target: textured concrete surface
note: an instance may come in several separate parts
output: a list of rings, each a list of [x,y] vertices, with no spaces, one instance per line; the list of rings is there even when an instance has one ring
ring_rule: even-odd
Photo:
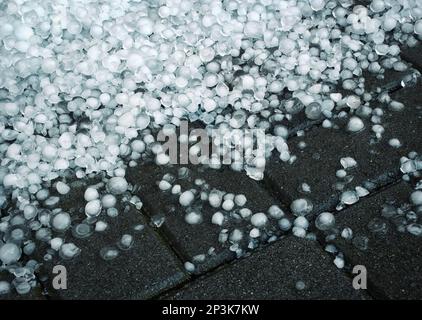
[[[320,126],[321,120],[310,121],[301,113],[281,122],[290,130],[289,148],[299,158],[291,165],[283,163],[275,158],[267,163],[265,180],[257,183],[246,176],[229,170],[205,170],[198,166],[192,168],[189,178],[179,181],[183,189],[191,188],[195,178],[204,178],[211,187],[234,193],[244,193],[248,199],[246,206],[255,212],[264,211],[272,204],[279,204],[287,214],[291,201],[300,197],[308,197],[315,203],[314,213],[335,208],[340,192],[363,184],[372,194],[345,210],[336,213],[338,228],[351,227],[356,235],[366,235],[369,239],[367,250],[359,250],[350,242],[338,237],[334,242],[344,254],[348,267],[361,263],[368,269],[369,291],[358,291],[352,288],[350,269],[336,269],[332,257],[324,251],[324,236],[318,233],[318,241],[303,240],[289,235],[268,245],[265,240],[272,235],[281,235],[272,220],[262,246],[243,259],[235,259],[233,252],[218,242],[219,227],[211,224],[210,219],[215,210],[208,205],[201,207],[205,222],[199,225],[188,225],[184,220],[185,211],[178,203],[177,197],[159,191],[156,183],[167,171],[177,175],[178,167],[165,168],[150,164],[128,169],[128,178],[145,204],[141,212],[131,208],[125,212],[123,205],[117,218],[102,217],[110,224],[110,229],[103,233],[98,233],[86,239],[75,239],[69,231],[65,237],[66,241],[76,243],[83,251],[76,260],[55,259],[44,264],[38,275],[42,284],[27,295],[19,296],[14,292],[0,299],[146,299],[150,298],[181,299],[364,299],[372,298],[393,299],[422,299],[421,238],[398,232],[390,221],[386,221],[389,230],[385,235],[373,234],[368,228],[368,223],[379,217],[382,206],[389,198],[401,203],[407,200],[410,190],[406,183],[400,182],[399,159],[410,151],[421,151],[422,105],[422,82],[415,87],[399,88],[400,81],[405,73],[387,70],[383,78],[364,73],[366,89],[375,94],[388,90],[392,98],[405,104],[405,109],[399,112],[390,110],[386,105],[373,101],[370,107],[380,107],[383,111],[382,121],[385,131],[380,141],[375,140],[369,119],[364,119],[366,128],[359,133],[351,134],[344,131],[345,119],[334,120],[339,129],[325,129]],[[86,186],[100,181],[94,178],[72,183],[72,196],[62,198],[61,206],[80,222],[83,218],[83,191]],[[103,261],[99,253],[102,248],[116,243],[125,232],[135,236],[134,246],[111,261]],[[68,290],[57,291],[52,288],[52,267],[56,264],[66,265],[68,273]],[[359,163],[357,168],[348,170],[348,183],[336,177],[336,170],[341,169],[340,158],[351,156]],[[422,72],[420,55],[422,46],[411,48],[402,47],[401,56]],[[195,275],[188,275],[182,264],[199,254],[207,253],[210,248],[214,248],[213,255],[207,255],[205,262],[197,264]],[[387,144],[390,138],[398,138],[403,146],[396,149]],[[301,183],[309,183],[312,192],[308,194],[300,190]],[[164,223],[158,228],[151,222],[165,217]],[[305,287],[302,291],[295,288],[297,281],[304,281]],[[142,224],[145,228],[140,232],[134,231],[132,226]],[[11,280],[11,276],[1,271],[0,279]],[[246,227],[241,224],[231,223],[226,228]],[[304,137],[295,136],[299,130],[306,130]],[[359,0],[360,3],[368,5],[369,0]],[[339,87],[338,92],[350,93]],[[37,255],[38,261],[42,261],[43,256]],[[285,92],[281,99],[289,98]],[[307,144],[303,149],[299,143]]]
[[[145,203],[144,209],[152,218],[164,216],[165,220],[160,230],[176,250],[180,252],[186,261],[191,261],[194,256],[206,253],[207,257],[206,262],[197,264],[196,274],[218,266],[224,262],[231,260],[236,256],[226,246],[222,246],[218,239],[221,227],[211,223],[211,217],[215,212],[224,210],[213,208],[206,202],[199,209],[203,216],[203,223],[196,225],[186,224],[184,217],[187,211],[178,202],[179,196],[160,191],[157,185],[165,173],[171,173],[175,176],[179,175],[178,171],[182,166],[174,166],[170,168],[151,165],[129,169],[129,176],[131,181],[139,186],[139,194]],[[273,204],[279,203],[273,198],[257,183],[242,173],[235,172],[227,168],[219,170],[198,168],[198,166],[189,166],[191,172],[188,178],[176,181],[182,186],[183,191],[193,186],[196,178],[204,179],[211,189],[216,189],[237,194],[244,194],[248,200],[245,206],[255,212],[264,212]],[[226,228],[238,227],[245,228],[247,223],[233,219],[229,219],[225,226]],[[270,221],[271,226],[267,229],[268,233],[267,237],[280,233],[275,221]],[[215,248],[213,255],[207,255],[210,248]]]
[[[300,239],[290,236],[279,240],[275,243],[254,253],[246,259],[237,261],[218,270],[212,274],[198,279],[184,287],[163,297],[167,299],[363,299],[367,296],[358,290],[353,289],[351,280],[338,271],[332,263],[330,257],[323,252],[317,243],[308,240]],[[302,290],[296,288],[296,283],[301,281],[306,285]]]
[[[368,119],[364,119],[365,129],[357,133],[348,133],[345,129],[346,121],[341,119],[334,121],[340,129],[326,129],[319,126],[311,128],[303,137],[294,137],[288,141],[292,154],[297,155],[298,159],[292,164],[283,163],[276,155],[266,164],[267,182],[282,198],[290,202],[299,197],[308,197],[316,203],[315,212],[331,209],[338,203],[338,196],[342,190],[348,190],[360,185],[370,188],[376,188],[398,178],[399,158],[411,151],[420,150],[421,143],[420,134],[420,128],[422,128],[422,111],[418,105],[422,105],[421,96],[418,92],[422,91],[422,85],[420,81],[416,87],[404,88],[392,94],[392,98],[404,103],[405,107],[403,111],[392,111],[380,103],[374,102],[374,106],[382,107],[384,111],[382,122],[385,132],[380,140],[376,139],[374,133],[371,129],[373,125]],[[345,181],[336,177],[336,171],[341,168],[340,159],[344,157],[353,157],[357,162],[357,168],[347,169],[351,180],[348,184],[341,183]],[[388,143],[391,138],[397,138],[403,145],[399,148],[393,148]],[[300,187],[304,182],[310,185],[312,192],[308,195],[301,191]],[[305,147],[301,148],[300,143],[306,143]]]
[[[336,218],[339,230],[346,227],[351,228],[356,236],[360,235],[368,237],[368,248],[364,250],[357,249],[350,241],[338,238],[335,242],[353,265],[364,265],[367,269],[367,274],[370,281],[371,291],[379,298],[402,299],[422,299],[422,238],[412,235],[407,232],[399,232],[390,219],[386,219],[381,216],[381,210],[386,201],[395,201],[398,205],[407,203],[411,189],[404,181],[388,189],[361,201],[354,206],[339,213]],[[387,233],[373,232],[368,228],[368,224],[376,218],[387,224]]]
[[[121,211],[118,217],[105,219],[109,224],[109,230],[93,235],[86,239],[76,239],[71,236],[72,242],[82,249],[80,256],[70,260],[56,259],[51,262],[46,262],[40,277],[49,276],[43,283],[46,287],[49,297],[55,299],[144,299],[158,294],[167,287],[175,286],[187,278],[182,265],[167,246],[146,223],[140,212],[131,208],[127,212]],[[127,251],[121,250],[117,258],[107,261],[103,260],[100,255],[100,250],[105,247],[111,246],[115,247],[123,234],[130,234],[134,236],[134,245]],[[66,290],[55,290],[52,286],[52,280],[54,276],[52,269],[54,265],[62,265],[66,267],[68,280]],[[133,227],[140,224],[145,228],[141,231],[135,231]]]

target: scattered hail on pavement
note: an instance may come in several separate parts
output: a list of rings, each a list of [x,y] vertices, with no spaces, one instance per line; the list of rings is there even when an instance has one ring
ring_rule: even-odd
[[[368,8],[354,4],[352,0],[230,1],[141,1],[91,1],[11,0],[0,2],[1,75],[0,80],[0,149],[2,165],[0,169],[0,252],[1,268],[16,276],[12,283],[0,281],[0,294],[8,293],[14,287],[19,294],[26,294],[36,283],[34,274],[42,260],[52,260],[57,253],[63,259],[75,258],[82,251],[65,234],[69,229],[75,238],[85,238],[113,227],[104,221],[105,216],[116,217],[131,206],[142,209],[142,201],[125,177],[127,167],[133,167],[151,157],[160,165],[167,165],[169,158],[154,136],[158,129],[175,130],[183,120],[198,121],[221,133],[236,132],[222,147],[233,147],[249,129],[264,130],[266,137],[265,158],[276,153],[283,162],[292,163],[297,157],[290,154],[287,142],[290,131],[286,125],[298,112],[327,128],[333,127],[335,118],[348,118],[346,130],[353,134],[370,126],[375,139],[381,139],[385,129],[381,123],[386,109],[369,104],[375,99],[393,110],[402,110],[404,106],[390,97],[388,91],[367,92],[362,74],[366,71],[382,76],[385,70],[412,71],[402,81],[401,86],[412,85],[420,75],[399,58],[400,46],[415,46],[422,36],[422,2],[417,0],[374,0]],[[221,227],[220,242],[230,244],[230,250],[242,254],[241,242],[246,241],[248,249],[254,248],[266,230],[269,219],[275,219],[281,231],[291,230],[296,236],[313,238],[308,215],[315,205],[306,197],[294,200],[290,207],[296,219],[291,222],[279,207],[273,206],[266,212],[251,212],[244,195],[214,189],[203,192],[201,183],[185,190],[164,177],[158,187],[164,192],[170,192],[186,210],[185,221],[193,225],[205,222],[200,209],[191,207],[196,202],[208,203],[216,211],[207,222]],[[253,140],[249,140],[245,154],[233,153],[232,169],[244,172],[253,179],[263,179],[263,159],[254,157],[252,150]],[[84,221],[75,221],[78,211],[61,208],[60,199],[68,196],[82,178],[86,180],[97,177],[101,181],[85,188]],[[129,249],[144,226],[136,225],[133,234],[124,234],[116,244],[105,244],[99,253],[104,260],[116,258],[121,250]],[[369,192],[362,187],[343,191],[338,209],[354,203]],[[322,213],[317,220],[317,229],[325,230],[335,224],[332,213]],[[406,177],[420,169],[420,162],[411,157],[401,164]],[[345,158],[336,174],[339,179],[346,179],[349,169],[355,165],[353,158]],[[418,236],[421,229],[410,213],[401,227]],[[244,219],[250,223],[247,229],[228,229],[225,224],[230,219]],[[212,168],[220,168],[219,151],[202,162]],[[420,183],[411,197],[411,205],[420,213]],[[205,253],[185,264],[187,271],[194,271],[196,262],[204,261]],[[38,261],[31,255],[41,247],[40,242],[50,246]],[[152,218],[154,226],[160,227],[165,221],[165,215]],[[401,141],[392,138],[388,143],[395,148],[400,147]],[[345,238],[352,238],[352,230],[345,229],[340,234]],[[353,239],[362,248],[368,245],[366,239]],[[344,265],[339,255],[334,262],[339,268]],[[311,187],[304,182],[302,189],[311,194]],[[383,214],[400,211],[389,206]],[[296,286],[300,290],[306,286],[299,281]]]

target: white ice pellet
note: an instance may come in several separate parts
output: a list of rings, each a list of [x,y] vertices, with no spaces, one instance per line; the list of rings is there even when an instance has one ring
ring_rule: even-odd
[[[303,216],[298,216],[294,221],[294,226],[297,227],[301,228],[306,230],[309,226],[309,223],[307,219]]]
[[[95,225],[95,231],[98,232],[102,232],[106,230],[108,226],[108,224],[106,222],[102,221],[97,221]]]
[[[190,273],[193,273],[195,270],[195,265],[193,263],[189,262],[185,262],[184,265],[186,271]]]
[[[243,208],[239,210],[239,213],[242,218],[245,219],[249,218],[252,214],[252,211],[248,208]]]
[[[361,131],[364,127],[364,124],[362,120],[358,117],[351,117],[347,125],[347,130],[351,132],[357,132]]]
[[[179,200],[180,205],[185,206],[185,207],[190,205],[193,201],[194,199],[194,195],[192,191],[190,190],[186,190],[188,191],[185,191],[180,195]]]
[[[292,232],[294,236],[301,238],[305,238],[306,236],[306,230],[300,227],[295,226],[295,227],[292,228]]]
[[[242,231],[238,229],[234,229],[230,234],[229,238],[231,242],[235,243],[241,241],[243,237],[243,235]]]
[[[97,189],[96,188],[88,187],[85,191],[84,195],[84,199],[89,202],[89,201],[94,200],[99,198],[99,194]]]
[[[172,188],[172,186],[169,182],[165,180],[161,180],[159,183],[159,189],[163,191],[170,190],[168,189]]]
[[[88,202],[85,206],[85,214],[90,217],[95,217],[99,215],[101,213],[102,207],[101,201],[97,199],[96,199]]]
[[[346,227],[346,228],[343,229],[341,233],[341,237],[347,240],[351,240],[353,237],[353,232],[351,228]]]
[[[213,214],[211,221],[212,223],[220,226],[223,224],[224,220],[224,216],[221,212],[217,212]]]
[[[389,140],[388,143],[391,147],[396,148],[400,148],[402,146],[401,142],[397,139],[395,138],[393,138]]]
[[[233,200],[229,199],[225,200],[224,200],[221,207],[226,211],[230,211],[234,208],[234,204]]]
[[[62,213],[57,213],[52,219],[52,227],[58,231],[63,231],[67,230],[70,226],[71,222],[71,218],[69,214],[65,212],[60,212]]]
[[[50,240],[50,245],[53,250],[58,251],[62,245],[64,241],[63,240],[62,238],[57,237]]]
[[[263,213],[256,213],[252,215],[251,220],[252,225],[258,228],[265,226],[268,220],[267,216]]]
[[[177,184],[173,186],[171,190],[171,193],[174,194],[180,194],[181,192],[181,186]]]
[[[347,169],[352,168],[357,166],[357,163],[355,159],[351,157],[345,157],[340,159],[340,162],[344,169]]]
[[[356,192],[359,198],[366,196],[370,193],[369,192],[366,188],[360,186],[356,186],[355,189]]]
[[[127,250],[131,248],[134,242],[134,239],[132,235],[128,234],[123,234],[119,241],[118,246],[121,250]]]
[[[420,224],[414,223],[410,223],[412,224],[407,225],[406,230],[410,233],[415,236],[422,236],[422,225]]]
[[[21,255],[21,250],[19,246],[18,246],[14,243],[4,243],[0,248],[0,260],[1,260],[3,264],[10,264],[16,262],[20,259]]]
[[[335,264],[337,268],[341,269],[345,267],[344,266],[345,263],[343,258],[337,256],[334,260],[334,264]]]
[[[0,297],[1,295],[5,295],[7,294],[11,291],[11,287],[9,282],[5,281],[0,281]]]
[[[422,205],[422,191],[418,190],[416,191],[415,191],[410,195],[410,199],[413,204],[417,206]]]
[[[128,187],[128,184],[125,178],[123,177],[112,177],[107,183],[107,187],[111,194],[118,195],[123,193],[127,191]]]
[[[324,212],[320,214],[319,214],[315,221],[315,226],[320,230],[326,231],[327,230],[332,229],[335,225],[335,218],[333,214],[328,212]]]
[[[213,192],[213,191],[209,194],[208,199],[209,203],[212,207],[216,208],[220,207],[222,201],[222,197],[220,193],[218,192]]]
[[[107,208],[105,209],[111,208],[116,206],[117,200],[115,196],[111,194],[105,194],[101,199],[101,203],[102,207]]]
[[[71,259],[78,255],[81,251],[82,250],[75,245],[76,244],[70,243],[64,243],[60,248],[60,254],[62,258],[67,259]]]
[[[237,206],[242,207],[246,204],[247,200],[246,196],[242,194],[239,194],[234,197],[234,201]]]
[[[201,223],[202,221],[202,215],[200,213],[193,211],[191,211],[185,215],[185,220],[188,224],[192,224],[192,225]]]
[[[341,194],[340,199],[340,200],[343,204],[350,205],[351,205],[359,201],[359,198],[356,192],[354,191],[352,191],[348,190],[350,191],[345,191]]]
[[[282,231],[288,231],[291,227],[291,223],[287,218],[283,218],[279,220],[278,223],[279,226]]]
[[[254,228],[250,230],[249,235],[252,238],[258,238],[261,234],[260,230],[258,228]]]
[[[313,209],[313,205],[311,201],[308,199],[302,198],[300,198],[293,201],[290,206],[291,209],[293,214],[297,216],[301,216],[309,214]]]
[[[295,283],[295,287],[297,290],[301,290],[300,291],[305,289],[306,287],[305,283],[302,281],[298,281]]]
[[[268,213],[272,218],[277,219],[281,219],[284,215],[284,213],[282,209],[277,205],[273,205],[268,209]]]
[[[420,18],[419,20],[415,22],[414,29],[414,33],[418,35],[422,35],[422,19],[420,15],[419,17]]]
[[[56,188],[57,192],[62,195],[66,195],[68,192],[69,194],[70,188],[66,183],[59,181],[58,183],[57,181]]]

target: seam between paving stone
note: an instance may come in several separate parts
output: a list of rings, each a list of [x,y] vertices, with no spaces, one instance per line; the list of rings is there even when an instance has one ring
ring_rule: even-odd
[[[238,259],[234,259],[210,269],[203,273],[197,275],[193,274],[186,280],[173,287],[170,287],[158,294],[150,298],[152,299],[158,299],[173,291],[176,291],[183,288],[195,280],[203,278],[207,278],[227,268],[232,265],[239,263],[249,258],[260,251],[272,245],[288,236],[292,236],[291,230],[283,236],[272,242],[264,244],[257,248],[251,251],[245,256]],[[372,283],[371,279],[368,279],[368,288],[365,293],[372,299],[386,299],[386,296]],[[381,186],[373,190],[363,201],[365,201],[379,193],[392,187],[400,182],[399,177],[392,182]],[[329,253],[325,251],[325,243],[318,235],[316,242],[321,250],[321,254],[332,257]],[[344,275],[348,279],[352,281],[353,277],[351,273],[343,268],[344,269],[338,269],[338,272]],[[352,205],[336,212],[338,213],[355,205]],[[272,194],[269,189],[263,188],[267,191]],[[345,261],[348,262],[347,257],[345,257]]]
[[[361,201],[369,201],[369,199],[375,196],[380,193],[385,191],[400,183],[402,178],[399,178],[394,181],[379,187],[370,192],[370,194],[358,202],[350,206],[348,206],[336,212],[337,214],[345,210],[353,207]],[[373,299],[388,300],[388,296],[372,282],[371,277],[368,277],[367,282],[368,287],[365,292]],[[326,243],[323,239],[324,235],[318,231],[317,236],[317,241],[324,251]],[[344,268],[339,270],[345,275],[352,280],[354,276],[349,270]],[[350,261],[347,256],[344,256],[345,263],[350,265]]]
[[[154,297],[153,299],[158,299],[173,291],[177,291],[177,289],[181,289],[188,285],[188,284],[194,280],[205,279],[212,276],[217,273],[221,272],[225,269],[231,266],[241,262],[249,258],[264,249],[288,236],[292,236],[291,232],[285,233],[285,235],[270,243],[267,243],[258,247],[253,250],[248,252],[247,255],[241,257],[236,259],[236,258],[212,268],[201,274],[196,275],[192,275],[191,280],[181,283],[177,286],[173,288],[169,288],[166,292],[163,292]]]
[[[161,227],[154,227],[154,225],[151,229],[153,230],[158,237],[174,254],[181,263],[184,270],[183,263],[189,260],[188,258],[179,247],[172,244],[177,242],[170,239],[171,235],[170,235],[166,232],[161,230]],[[145,203],[144,204],[141,210],[140,210],[144,215],[145,216],[147,221],[150,225],[153,224],[151,218],[153,216],[146,207],[149,204]]]
[[[151,227],[151,232],[154,232],[157,237],[162,244],[166,247],[174,254],[178,261],[182,270],[185,270],[184,266],[184,262],[188,260],[189,259],[186,259],[182,251],[172,245],[172,243],[168,238],[166,234],[166,233],[161,231],[160,228],[155,227]],[[152,224],[151,217],[147,209],[144,206],[139,210],[138,211],[143,214],[146,219],[146,222],[151,225]],[[188,278],[180,283],[182,284],[190,281],[191,276],[189,273],[185,272]],[[172,288],[174,288],[170,287],[163,290],[164,292]],[[179,284],[175,286],[177,288],[180,284]]]
[[[160,297],[171,291],[176,290],[185,286],[197,278],[208,277],[233,264],[241,261],[274,243],[267,243],[252,251],[246,256],[239,259],[233,259],[212,268],[203,273],[195,275],[190,274],[187,279],[175,286],[166,288],[160,293],[151,297],[152,300]],[[376,188],[372,190],[366,198],[369,198],[382,191],[387,189],[396,184],[400,181],[400,173],[396,171],[392,173],[387,172],[375,179]],[[152,228],[158,237],[174,254],[182,265],[188,259],[183,252],[177,245],[172,245],[178,243],[169,239],[172,237],[167,232],[159,230],[161,228]],[[287,205],[288,203],[284,194],[276,190],[273,180],[265,176],[263,180],[259,181],[259,185],[273,197],[281,202],[281,204]],[[294,137],[298,131],[305,130],[311,130],[318,125],[322,123],[322,120],[316,120],[303,122],[291,129],[289,133],[288,139]],[[384,299],[385,295],[380,292],[371,283],[369,278],[368,280],[369,288],[367,294],[373,298],[379,298]],[[390,94],[404,88],[399,84],[390,83],[392,84],[385,86],[383,92],[386,88]],[[331,203],[327,203],[325,207],[320,208],[319,212],[327,210],[333,210],[338,202],[338,199],[334,199]],[[151,215],[145,205],[141,210],[145,215],[150,224],[152,215]],[[324,254],[329,255],[324,249],[325,243],[317,236],[317,241]],[[338,271],[344,274],[349,278],[352,277],[351,273],[343,269]],[[420,69],[405,58],[403,59],[408,63],[410,68]],[[378,93],[375,89],[371,94],[378,95]],[[283,236],[274,242],[281,240],[285,237]],[[364,4],[357,0],[357,4]],[[292,233],[289,232],[285,235],[287,236]],[[337,213],[342,211],[335,211]],[[350,208],[351,206],[346,207]]]
[[[156,299],[164,295],[170,291],[177,290],[178,288],[182,288],[191,282],[202,277],[208,277],[216,273],[232,264],[237,263],[274,243],[267,243],[256,249],[250,252],[248,256],[243,257],[240,259],[236,259],[223,263],[200,274],[196,275],[190,275],[189,278],[174,287],[170,287],[157,295],[152,297],[151,299]],[[363,201],[399,183],[401,179],[399,170],[383,173],[372,181],[376,184],[376,188],[370,191],[370,193]],[[266,175],[263,180],[258,182],[262,189],[268,192],[269,195],[278,200],[287,207],[288,202],[284,194],[278,191],[278,188],[275,188],[274,182]],[[156,229],[155,231],[160,237],[182,262],[187,261],[187,259],[179,248],[173,246],[169,240],[169,236],[166,232],[162,232]],[[382,299],[386,299],[386,296],[373,285],[370,279],[368,279],[368,288],[367,293],[371,298]],[[342,211],[353,206],[352,205],[338,211],[334,209],[338,202],[338,197],[319,209],[320,210],[312,217],[315,217],[317,213],[324,211],[335,211],[337,214]],[[324,249],[325,243],[318,236],[317,239],[318,244],[324,254],[329,255]],[[348,279],[352,279],[353,277],[351,273],[343,269],[339,269],[339,272],[345,275]],[[299,129],[294,128],[295,133],[310,124],[305,122],[305,125],[301,124]],[[147,208],[143,207],[143,211],[149,219],[151,216],[148,211]],[[403,88],[401,87],[393,87],[390,92],[394,92]],[[309,130],[312,130],[317,122],[313,122],[309,127]],[[274,241],[275,242],[284,239],[284,236]],[[285,236],[291,235],[291,231],[289,231]]]

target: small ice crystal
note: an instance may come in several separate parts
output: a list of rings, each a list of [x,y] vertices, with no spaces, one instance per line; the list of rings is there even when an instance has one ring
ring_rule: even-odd
[[[77,238],[85,238],[89,237],[92,233],[93,231],[93,227],[90,225],[85,223],[82,223],[75,225],[72,230],[72,234]]]
[[[179,198],[179,203],[183,206],[188,206],[192,203],[194,199],[194,195],[192,191],[190,190],[189,190],[182,193]]]
[[[337,256],[334,260],[334,265],[335,263],[336,267],[340,269],[344,268],[344,259],[340,258],[342,257]]]
[[[251,220],[252,225],[258,228],[264,227],[266,224],[268,220],[267,216],[263,213],[256,213],[252,215]]]
[[[311,213],[313,209],[313,205],[311,201],[309,199],[301,198],[300,198],[293,201],[290,206],[291,209],[293,214],[297,216],[307,215],[307,214]]]
[[[128,234],[123,234],[119,242],[118,243],[118,247],[122,250],[127,250],[131,248],[134,242],[134,239],[132,235]]]
[[[319,214],[315,221],[315,225],[319,230],[323,230],[324,231],[332,229],[335,225],[335,218],[333,214],[328,212],[324,212],[320,214]]]
[[[5,295],[7,294],[11,291],[11,287],[9,282],[5,281],[0,281],[0,297],[1,295]]]
[[[16,244],[12,243],[5,243],[7,244],[3,244],[0,248],[0,259],[5,265],[10,264],[16,262],[20,259],[21,255],[21,250]]]
[[[407,231],[413,235],[418,236],[422,236],[422,226],[421,224],[413,223],[411,224],[409,224],[406,228]]]
[[[66,243],[62,245],[59,252],[61,257],[64,259],[71,259],[75,257],[80,254],[81,250],[81,249],[76,246],[75,244],[71,243]]]
[[[110,192],[111,193],[115,195],[121,194],[127,191],[128,187],[128,184],[124,177],[114,177],[110,179],[107,184],[107,187]]]
[[[192,263],[188,261],[184,263],[185,270],[189,272],[189,273],[193,273],[195,270],[195,265]]]
[[[214,224],[221,226],[223,224],[224,220],[224,216],[221,212],[217,212],[213,214],[211,222]]]
[[[341,194],[340,199],[341,203],[348,205],[351,205],[359,201],[359,198],[356,192],[354,191],[346,191]]]
[[[300,291],[305,289],[306,287],[305,283],[302,281],[297,281],[295,285],[295,287],[297,290],[301,290]]]
[[[356,160],[351,157],[345,157],[340,159],[340,162],[344,169],[347,169],[352,168],[357,166],[357,164]]]
[[[341,233],[341,237],[347,240],[351,240],[353,236],[353,232],[351,228],[347,227],[343,229]]]
[[[51,224],[54,229],[61,232],[67,230],[70,226],[71,222],[71,218],[69,214],[65,212],[62,212],[58,213],[52,217]]]
[[[110,260],[114,259],[119,256],[119,252],[116,248],[112,247],[105,247],[100,250],[100,254],[101,258],[102,258],[107,261]]]
[[[418,206],[422,205],[422,191],[420,190],[419,190],[412,192],[412,194],[410,196],[410,200],[414,205]]]

